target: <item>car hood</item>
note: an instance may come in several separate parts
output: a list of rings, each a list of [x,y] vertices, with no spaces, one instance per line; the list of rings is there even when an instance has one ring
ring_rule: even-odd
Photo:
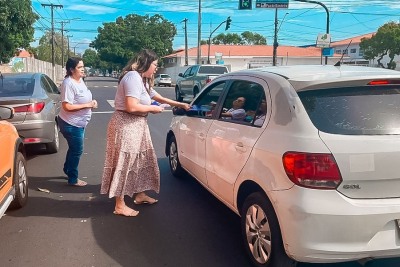
[[[386,198],[396,198],[400,197],[400,173],[397,167],[400,157],[400,140],[399,135],[336,135],[320,132],[320,136],[329,149],[332,153],[338,165],[343,180],[337,190],[344,195],[351,198],[375,199]]]

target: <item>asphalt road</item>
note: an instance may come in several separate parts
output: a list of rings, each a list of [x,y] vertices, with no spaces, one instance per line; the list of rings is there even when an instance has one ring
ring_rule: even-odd
[[[61,138],[61,150],[56,154],[49,155],[45,154],[42,146],[30,147],[28,151],[29,199],[27,206],[22,209],[8,212],[0,221],[1,236],[0,245],[0,266],[59,266],[93,266],[190,267],[235,267],[250,266],[242,246],[239,217],[223,205],[204,189],[191,177],[176,179],[170,173],[167,159],[164,153],[165,137],[172,115],[170,111],[148,117],[153,143],[157,153],[161,176],[161,191],[159,195],[152,193],[160,200],[156,205],[136,206],[128,196],[126,200],[127,204],[141,212],[138,217],[129,218],[113,215],[114,201],[99,193],[104,157],[106,132],[106,128],[112,112],[112,102],[117,84],[114,78],[90,78],[85,79],[99,105],[86,131],[85,151],[80,164],[80,178],[88,181],[88,186],[80,188],[66,185],[66,178],[62,172],[62,168],[67,146],[64,138]],[[367,267],[391,267],[400,266],[400,259],[391,259],[368,262]],[[356,267],[362,266],[356,262],[336,264],[298,264],[303,267],[308,266]],[[173,88],[162,88],[156,90],[165,96],[173,98],[174,94]],[[46,188],[50,193],[39,191]]]

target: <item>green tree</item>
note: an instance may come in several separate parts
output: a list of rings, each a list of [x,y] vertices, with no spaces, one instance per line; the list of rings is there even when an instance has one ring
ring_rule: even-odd
[[[144,48],[152,49],[161,57],[172,52],[173,39],[176,34],[176,28],[173,23],[168,21],[158,14],[151,16],[147,15],[143,16],[131,14],[124,17],[118,17],[115,22],[107,23],[103,23],[103,27],[98,28],[99,33],[90,46],[98,51],[99,58],[104,61],[123,67],[137,52]]]
[[[222,34],[219,34],[215,37],[212,39],[211,43],[219,45],[219,44],[230,45],[240,45],[244,44],[243,40],[242,40],[241,36],[235,33],[234,34],[230,33],[224,34],[225,33],[220,33]]]
[[[246,31],[241,34],[242,40],[245,44],[250,45],[266,45],[267,43],[267,42],[266,38],[261,35],[257,33],[253,33],[249,31]]]
[[[66,61],[68,57],[68,42],[67,38],[63,37],[60,32],[54,32],[54,52],[55,64],[63,65]],[[36,49],[38,59],[49,62],[52,62],[52,36],[51,31],[46,31],[44,35],[40,38],[38,47]],[[64,62],[62,62],[62,51],[64,54]]]
[[[211,43],[217,45],[223,44],[225,45],[229,44],[238,45],[266,45],[267,43],[266,38],[261,35],[257,33],[253,33],[248,31],[246,31],[241,34],[242,35],[227,33],[228,34],[222,33],[219,34],[211,40]],[[208,44],[208,40],[203,40],[202,39],[201,44]]]
[[[33,23],[39,18],[32,10],[30,0],[0,0],[0,62],[8,63],[15,53],[18,48],[29,48],[31,43],[34,38],[34,32]]]
[[[93,68],[99,68],[99,62],[100,60],[98,55],[96,51],[92,49],[86,49],[83,55],[82,54],[82,58],[84,62],[85,66]]]
[[[364,38],[361,40],[360,47],[364,52],[364,58],[368,60],[372,60],[376,58],[379,66],[383,68],[396,69],[396,63],[394,62],[394,58],[396,55],[400,55],[400,23],[390,22],[385,24],[378,29],[377,33],[370,38]],[[386,66],[381,62],[384,56],[388,56],[390,59]]]

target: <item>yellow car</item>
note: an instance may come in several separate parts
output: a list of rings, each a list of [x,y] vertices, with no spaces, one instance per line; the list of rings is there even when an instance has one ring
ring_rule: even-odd
[[[0,106],[0,184],[0,218],[3,216],[8,207],[13,208],[21,208],[27,203],[28,195],[28,179],[26,169],[25,151],[22,141],[13,125],[5,120],[13,118],[14,113],[13,109],[8,107]]]

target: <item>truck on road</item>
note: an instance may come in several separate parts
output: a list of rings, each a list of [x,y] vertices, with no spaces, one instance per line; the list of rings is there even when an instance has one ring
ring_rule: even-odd
[[[179,77],[176,82],[175,91],[175,96],[177,101],[181,101],[190,102],[204,87],[208,83],[216,77],[222,74],[229,72],[228,68],[223,65],[212,65],[193,65],[188,68],[183,74],[181,73],[178,74]]]

